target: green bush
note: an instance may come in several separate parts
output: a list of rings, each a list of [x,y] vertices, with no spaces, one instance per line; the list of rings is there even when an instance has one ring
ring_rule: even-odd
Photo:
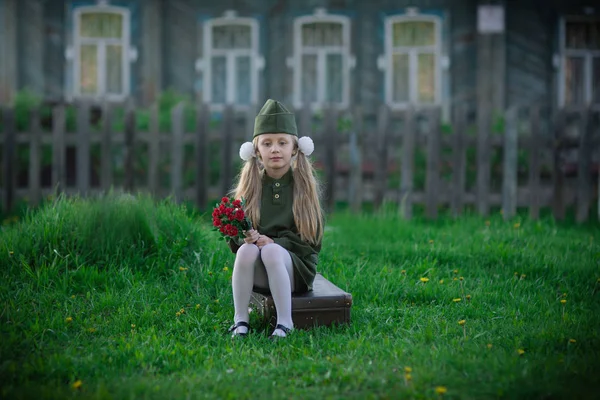
[[[21,222],[3,227],[0,253],[14,255],[1,262],[16,263],[35,269],[60,261],[73,268],[83,265],[93,265],[99,267],[111,264],[125,264],[138,268],[156,267],[160,269],[182,259],[192,260],[201,243],[204,234],[199,225],[193,223],[186,208],[167,200],[156,204],[150,197],[110,193],[100,197],[84,199],[76,197],[59,196],[56,200],[26,214]]]

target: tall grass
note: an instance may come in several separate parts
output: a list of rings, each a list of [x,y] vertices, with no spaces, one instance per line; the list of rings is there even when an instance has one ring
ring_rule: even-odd
[[[499,214],[486,221],[480,217],[404,222],[392,214],[349,215],[342,212],[329,217],[319,269],[327,278],[353,294],[352,325],[295,332],[285,341],[269,342],[267,328],[254,313],[250,320],[255,330],[244,342],[231,341],[225,333],[233,314],[230,283],[233,256],[200,215],[170,202],[113,194],[95,199],[60,198],[14,223],[4,225],[0,233],[0,333],[0,376],[2,398],[220,398],[442,398],[597,398],[600,391],[600,301],[600,236],[597,226],[580,227],[556,224],[552,219],[503,221]]]

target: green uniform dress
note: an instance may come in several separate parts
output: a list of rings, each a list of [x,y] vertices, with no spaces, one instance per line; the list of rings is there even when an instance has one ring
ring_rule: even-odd
[[[255,227],[262,235],[266,235],[289,252],[292,260],[294,272],[295,292],[300,293],[312,290],[312,286],[316,273],[316,269],[318,262],[318,257],[321,247],[320,242],[313,246],[301,239],[295,224],[292,210],[294,190],[293,174],[291,168],[281,179],[273,179],[265,173],[262,182],[261,214],[259,227]],[[239,238],[234,242],[230,240],[230,246],[234,254],[244,241]],[[259,257],[257,263],[263,264]]]

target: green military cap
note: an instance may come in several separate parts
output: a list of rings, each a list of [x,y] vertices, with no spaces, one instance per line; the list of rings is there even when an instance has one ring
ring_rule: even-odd
[[[294,114],[289,111],[283,104],[275,100],[268,99],[255,119],[254,132],[253,137],[263,134],[270,133],[287,133],[296,136],[298,136],[296,123]]]

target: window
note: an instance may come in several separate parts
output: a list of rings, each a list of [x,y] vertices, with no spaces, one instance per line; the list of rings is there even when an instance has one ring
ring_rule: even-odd
[[[129,94],[129,11],[123,8],[108,6],[100,6],[96,7],[82,7],[75,10],[74,15],[75,20],[74,41],[74,95],[82,97],[103,97],[109,99],[118,100],[123,98]]]
[[[600,19],[568,18],[563,20],[561,32],[561,48],[562,52],[561,63],[560,106],[596,105],[600,104]]]
[[[441,45],[440,22],[439,17],[424,15],[405,15],[388,17],[385,22],[385,56],[379,59],[379,65],[385,74],[385,100],[393,108],[404,108],[410,104],[421,106],[440,104],[441,90]]]
[[[232,104],[238,106],[247,106],[258,103],[258,81],[259,71],[264,65],[264,59],[258,55],[258,41],[259,29],[258,22],[251,18],[244,18],[236,17],[234,12],[228,10],[223,18],[210,19],[204,26],[204,58],[199,67],[203,74],[203,100],[214,108],[221,108],[226,104]]]
[[[332,104],[345,109],[349,104],[350,70],[354,65],[354,60],[350,53],[350,18],[343,16],[327,15],[323,9],[318,9],[314,15],[296,18],[294,25],[294,56],[288,60],[288,66],[293,67],[294,101],[296,107],[300,107],[304,104],[310,104],[314,109],[327,104]]]

